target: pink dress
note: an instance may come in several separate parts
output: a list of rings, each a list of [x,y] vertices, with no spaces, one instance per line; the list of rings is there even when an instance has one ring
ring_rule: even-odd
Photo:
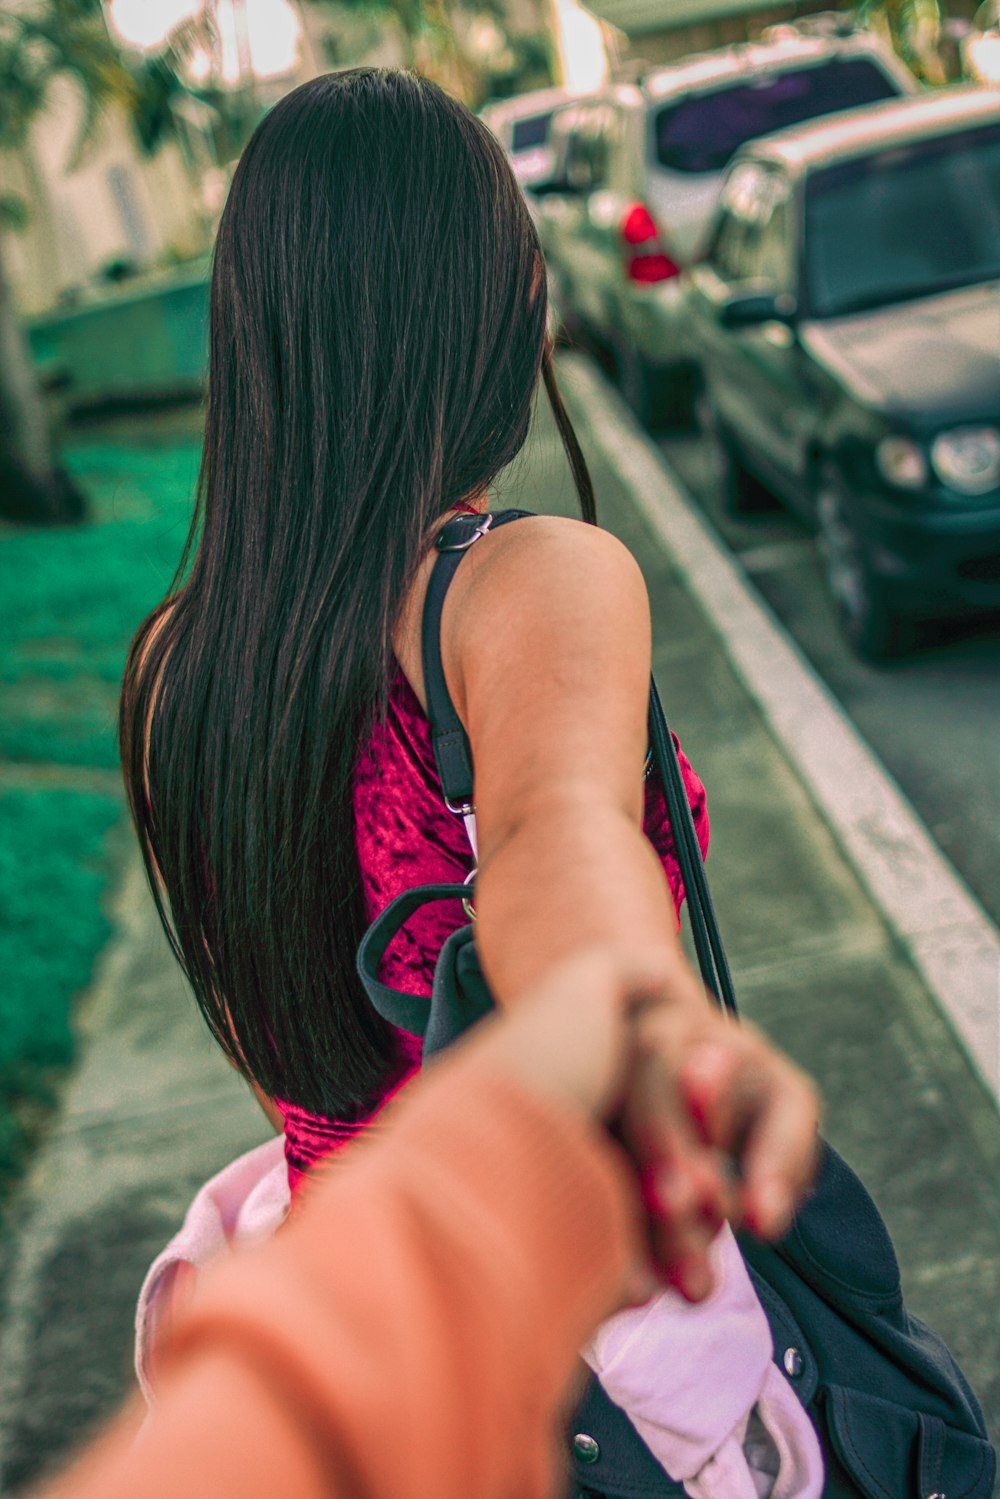
[[[372,920],[397,896],[420,884],[463,881],[474,864],[463,820],[446,809],[435,763],[429,722],[406,676],[398,669],[391,688],[386,719],[376,730],[356,766],[353,794],[358,857],[368,920]],[[311,1165],[364,1130],[379,1110],[420,1067],[422,1038],[399,1031],[399,1066],[387,1081],[386,1090],[369,1117],[349,1122],[324,1119],[287,1102],[275,1100],[284,1121],[286,1158],[293,1193]],[[449,934],[467,921],[460,903],[438,902],[415,915],[389,948],[380,975],[389,986],[429,996],[438,953]],[[646,780],[644,830],[662,862],[678,915],[684,894],[661,784],[655,773]],[[707,850],[709,830],[704,787],[681,751],[681,768],[703,855]]]

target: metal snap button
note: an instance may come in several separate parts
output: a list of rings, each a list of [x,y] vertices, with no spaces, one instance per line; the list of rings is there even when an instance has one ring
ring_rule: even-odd
[[[790,1347],[785,1350],[783,1357],[783,1367],[788,1376],[793,1379],[799,1378],[803,1372],[804,1362],[800,1351],[794,1347]],[[942,1499],[942,1495],[937,1498]]]
[[[582,1432],[575,1435],[572,1443],[575,1455],[582,1463],[593,1464],[600,1458],[600,1448],[598,1442],[590,1435]]]

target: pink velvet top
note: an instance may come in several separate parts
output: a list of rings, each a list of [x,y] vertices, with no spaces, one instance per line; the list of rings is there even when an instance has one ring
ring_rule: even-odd
[[[353,794],[358,856],[368,919],[373,920],[395,897],[419,884],[464,881],[474,863],[463,820],[446,809],[436,768],[428,719],[402,670],[398,670],[391,687],[387,715],[357,762]],[[459,902],[438,902],[415,914],[389,948],[380,975],[389,986],[413,993],[430,994],[437,955],[449,934],[468,920]],[[293,1193],[309,1166],[362,1131],[373,1118],[345,1123],[321,1118],[291,1104],[275,1100],[284,1120],[286,1156]],[[646,780],[644,830],[662,862],[678,914],[684,894],[661,785],[655,773]],[[421,1038],[399,1031],[400,1065],[374,1112],[378,1111],[421,1066]],[[703,854],[707,851],[709,828],[704,787],[681,751],[680,763]]]

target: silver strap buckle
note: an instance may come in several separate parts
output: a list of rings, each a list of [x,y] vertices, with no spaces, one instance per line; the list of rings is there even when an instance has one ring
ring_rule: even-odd
[[[446,542],[442,540],[444,529],[439,536],[437,543],[438,550],[442,552],[456,552],[465,550],[489,531],[493,525],[494,517],[492,513],[486,512],[468,535],[460,541],[454,542]],[[453,523],[447,522],[446,526]]]
[[[463,883],[470,888],[470,895],[462,899],[462,905],[466,915],[471,922],[475,922],[477,917],[474,905],[474,899],[471,888],[478,873],[478,868],[474,867],[469,873]]]

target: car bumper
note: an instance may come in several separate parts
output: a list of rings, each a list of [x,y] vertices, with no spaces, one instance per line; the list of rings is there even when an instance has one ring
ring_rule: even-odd
[[[949,508],[917,511],[880,496],[859,507],[859,528],[865,536],[870,563],[874,570],[913,602],[986,608],[1000,607],[1000,493],[976,501],[970,510],[957,501],[946,502]]]

